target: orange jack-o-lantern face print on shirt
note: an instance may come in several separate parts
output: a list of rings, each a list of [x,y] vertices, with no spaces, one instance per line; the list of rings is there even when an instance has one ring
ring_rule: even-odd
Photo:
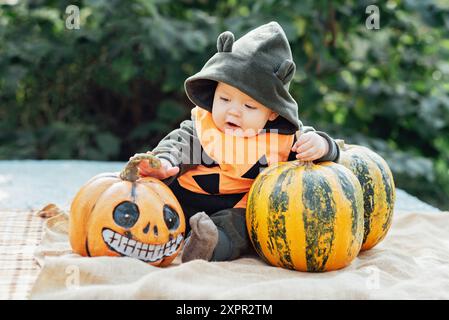
[[[165,266],[171,263],[182,248],[185,234],[185,220],[183,211],[178,201],[170,189],[158,179],[148,177],[144,178],[138,178],[136,168],[129,169],[129,164],[122,173],[105,173],[94,177],[81,188],[72,203],[70,217],[69,238],[74,252],[84,256],[125,256],[135,258],[156,266]],[[161,164],[157,158],[148,154],[139,156],[152,157],[153,165]],[[139,161],[135,155],[134,160],[130,160],[131,164]]]

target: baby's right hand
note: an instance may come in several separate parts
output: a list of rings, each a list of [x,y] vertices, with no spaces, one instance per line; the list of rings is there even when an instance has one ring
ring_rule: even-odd
[[[160,159],[161,163],[161,167],[157,169],[150,167],[148,160],[141,160],[138,166],[139,170],[139,174],[144,177],[152,177],[161,180],[168,178],[175,175],[179,172],[179,167],[175,167],[171,165],[171,164],[168,160],[164,159]]]

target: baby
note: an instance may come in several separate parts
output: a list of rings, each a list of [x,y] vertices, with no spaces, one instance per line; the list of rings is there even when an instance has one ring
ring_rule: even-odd
[[[273,163],[298,159],[302,161],[338,161],[340,151],[335,141],[326,134],[304,126],[298,118],[297,104],[289,93],[289,86],[296,69],[286,35],[278,23],[272,22],[254,29],[235,42],[233,34],[227,30],[217,38],[217,52],[205,65],[201,71],[185,80],[185,89],[189,98],[196,106],[191,113],[191,120],[184,120],[179,128],[167,135],[151,152],[161,160],[161,169],[151,169],[146,161],[141,161],[139,168],[140,175],[158,178],[168,185],[178,199],[189,222],[186,232],[187,236],[182,255],[183,263],[197,258],[212,261],[222,261],[235,259],[252,250],[245,223],[245,211],[248,192],[253,181],[262,170]]]

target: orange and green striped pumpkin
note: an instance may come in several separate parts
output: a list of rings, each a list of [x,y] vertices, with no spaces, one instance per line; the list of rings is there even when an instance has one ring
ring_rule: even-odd
[[[363,238],[363,197],[361,187],[359,182],[352,172],[343,166],[332,162],[325,162],[318,164],[310,162],[291,161],[276,164],[265,169],[255,180],[250,190],[247,204],[246,219],[249,236],[256,251],[267,263],[275,266],[302,271],[319,272],[339,269],[348,265],[359,253]]]
[[[351,170],[357,177],[362,187],[364,196],[364,236],[362,250],[367,250],[372,248],[384,239],[391,225],[395,199],[395,186],[392,173],[386,161],[378,154],[366,147],[355,145],[345,144],[343,140],[336,140],[339,145],[341,151],[339,163]]]

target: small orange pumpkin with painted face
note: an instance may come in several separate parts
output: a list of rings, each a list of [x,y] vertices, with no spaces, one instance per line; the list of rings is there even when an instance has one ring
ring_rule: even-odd
[[[97,175],[88,181],[79,191],[72,202],[70,213],[69,238],[73,251],[83,256],[124,256],[133,257],[155,266],[167,266],[174,260],[181,249],[184,242],[185,232],[185,220],[183,211],[177,199],[170,189],[159,180],[151,177],[139,178],[137,166],[141,160],[149,160],[151,166],[156,168],[161,166],[159,159],[151,154],[137,154],[131,158],[124,170],[120,173],[105,173]]]

